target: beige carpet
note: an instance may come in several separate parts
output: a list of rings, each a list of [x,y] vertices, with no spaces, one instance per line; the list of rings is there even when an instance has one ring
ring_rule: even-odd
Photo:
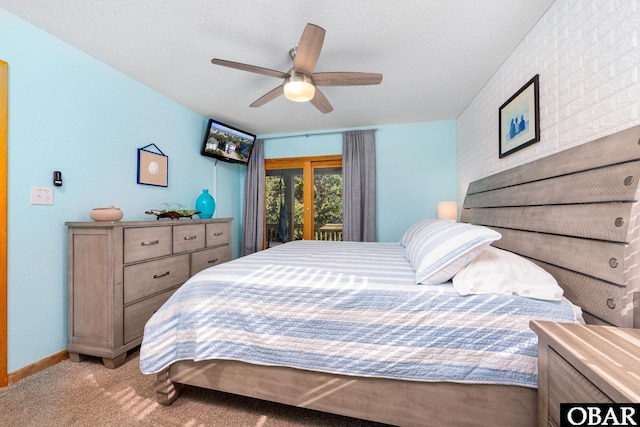
[[[156,376],[146,376],[140,373],[138,365],[138,352],[132,352],[124,365],[114,370],[105,368],[99,359],[90,358],[80,363],[75,363],[68,360],[27,378],[11,386],[0,389],[0,425],[9,427],[38,426],[186,426],[190,427],[219,426],[380,426],[374,423],[308,410],[192,387],[185,387],[180,398],[169,407],[156,403],[153,385]]]

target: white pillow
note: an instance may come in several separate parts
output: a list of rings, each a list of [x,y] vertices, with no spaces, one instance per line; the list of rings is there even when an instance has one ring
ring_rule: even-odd
[[[546,300],[562,300],[563,290],[552,275],[531,261],[514,253],[490,246],[483,250],[481,254],[455,275],[453,279],[453,286],[461,295],[493,293],[497,294],[514,295]]]
[[[431,220],[425,222],[412,234],[405,251],[405,256],[414,268],[416,282],[427,285],[444,283],[450,279],[461,269],[481,253],[483,249],[492,242],[501,238],[501,234],[486,227],[443,220]]]

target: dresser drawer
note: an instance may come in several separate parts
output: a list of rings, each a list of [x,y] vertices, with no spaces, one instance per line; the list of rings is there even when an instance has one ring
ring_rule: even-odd
[[[170,255],[172,250],[172,226],[161,227],[133,228],[126,228],[124,231],[124,262],[128,263]]]
[[[185,254],[154,261],[151,261],[124,267],[124,304],[128,304],[135,301],[170,288],[183,284],[189,277],[189,255]]]
[[[178,253],[196,250],[205,248],[205,224],[191,224],[187,225],[173,226],[173,252]]]
[[[124,337],[124,345],[142,336],[144,331],[144,327],[146,323],[150,318],[168,299],[176,289],[173,289],[163,293],[128,306],[124,308]]]
[[[560,403],[612,403],[612,401],[586,378],[551,348],[549,354],[548,376],[549,380],[549,419],[556,425],[560,425]]]
[[[231,230],[230,223],[213,223],[209,224],[206,224],[206,246],[210,247],[230,244],[231,236]]]
[[[226,262],[231,261],[231,252],[229,246],[222,246],[224,247],[219,247],[196,252],[191,254],[191,275],[193,275],[200,271],[212,266]]]

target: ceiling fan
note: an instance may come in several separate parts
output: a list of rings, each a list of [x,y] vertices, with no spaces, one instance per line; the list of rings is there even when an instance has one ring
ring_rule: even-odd
[[[325,30],[318,26],[308,23],[303,32],[297,47],[292,48],[289,53],[293,61],[293,67],[288,72],[284,72],[246,64],[215,58],[211,60],[213,64],[284,79],[282,84],[262,96],[249,106],[254,107],[259,107],[284,94],[287,99],[298,102],[310,101],[317,109],[326,114],[333,111],[333,107],[323,93],[316,86],[337,86],[370,85],[380,84],[383,76],[377,73],[347,72],[325,72],[317,73],[313,72],[318,60],[322,47],[325,35]]]

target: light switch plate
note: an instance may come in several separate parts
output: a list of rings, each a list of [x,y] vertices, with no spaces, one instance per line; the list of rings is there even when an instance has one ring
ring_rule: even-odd
[[[30,199],[32,205],[53,205],[53,188],[47,187],[31,187]]]

